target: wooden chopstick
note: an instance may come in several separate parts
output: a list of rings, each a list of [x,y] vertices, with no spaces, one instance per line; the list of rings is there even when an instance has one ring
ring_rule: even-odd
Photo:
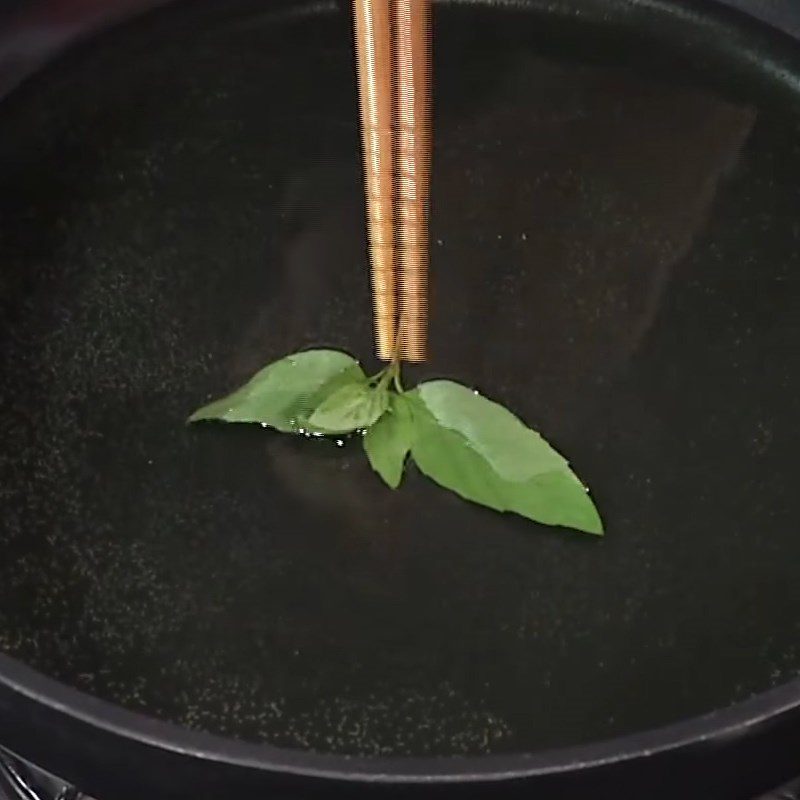
[[[366,199],[367,231],[371,272],[376,349],[377,358],[388,361],[394,356],[396,340],[396,294],[394,216],[394,139],[392,129],[393,114],[391,25],[390,0],[354,0],[355,36]]]
[[[367,204],[367,217],[377,356],[385,360],[392,359],[398,342],[400,358],[409,361],[423,361],[427,354],[429,236],[428,215],[432,139],[431,128],[431,0],[354,0],[355,28],[361,122]]]
[[[429,236],[428,212],[429,202],[432,140],[431,119],[431,0],[392,0],[393,33],[395,198],[397,266],[398,275],[400,356],[404,361],[423,362],[427,354]]]

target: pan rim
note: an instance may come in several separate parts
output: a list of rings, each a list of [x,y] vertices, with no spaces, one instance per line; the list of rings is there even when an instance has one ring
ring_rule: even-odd
[[[663,754],[689,746],[723,739],[800,710],[800,677],[730,706],[654,728],[562,748],[551,748],[536,752],[451,757],[355,756],[319,753],[244,741],[191,729],[127,709],[88,694],[38,672],[0,652],[0,686],[72,720],[117,737],[182,756],[259,771],[307,778],[365,783],[410,784],[497,782],[593,769]]]

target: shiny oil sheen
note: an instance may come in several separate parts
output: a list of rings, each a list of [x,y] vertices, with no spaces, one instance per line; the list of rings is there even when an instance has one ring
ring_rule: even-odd
[[[442,9],[436,14],[436,144],[431,226],[431,360],[415,376],[449,376],[475,385],[512,408],[562,450],[591,487],[607,524],[605,540],[542,527],[465,504],[410,471],[400,492],[387,491],[370,471],[358,443],[311,442],[242,427],[185,427],[187,413],[287,352],[306,346],[341,346],[370,361],[372,331],[350,22],[342,15],[276,19],[254,0],[178,6],[98,40],[31,80],[0,107],[0,649],[83,691],[159,718],[236,738],[333,753],[415,755],[532,751],[639,730],[723,706],[789,680],[800,672],[800,604],[797,466],[800,147],[797,115],[735,88],[693,87],[699,76],[632,46],[590,47],[524,15]]]

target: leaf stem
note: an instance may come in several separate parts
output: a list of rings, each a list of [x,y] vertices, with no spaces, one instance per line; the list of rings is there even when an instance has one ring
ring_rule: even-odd
[[[369,384],[375,384],[375,389],[380,390],[385,389],[390,383],[394,386],[395,391],[402,394],[404,390],[401,379],[401,361],[400,357],[401,347],[401,340],[402,320],[399,320],[395,341],[394,349],[391,360],[383,369],[368,379]]]
[[[382,380],[389,369],[390,364],[386,366],[378,372],[367,379],[368,384],[378,384]]]
[[[383,372],[376,386],[377,391],[385,390],[392,380],[395,374],[395,364],[393,361]]]

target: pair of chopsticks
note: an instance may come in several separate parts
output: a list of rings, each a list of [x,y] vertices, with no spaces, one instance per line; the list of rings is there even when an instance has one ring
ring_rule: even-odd
[[[428,223],[432,140],[431,135],[431,0],[354,0],[356,49],[367,210],[367,227],[372,285],[377,356],[390,361],[396,353],[405,361],[424,362],[427,349],[427,307],[429,250]]]

